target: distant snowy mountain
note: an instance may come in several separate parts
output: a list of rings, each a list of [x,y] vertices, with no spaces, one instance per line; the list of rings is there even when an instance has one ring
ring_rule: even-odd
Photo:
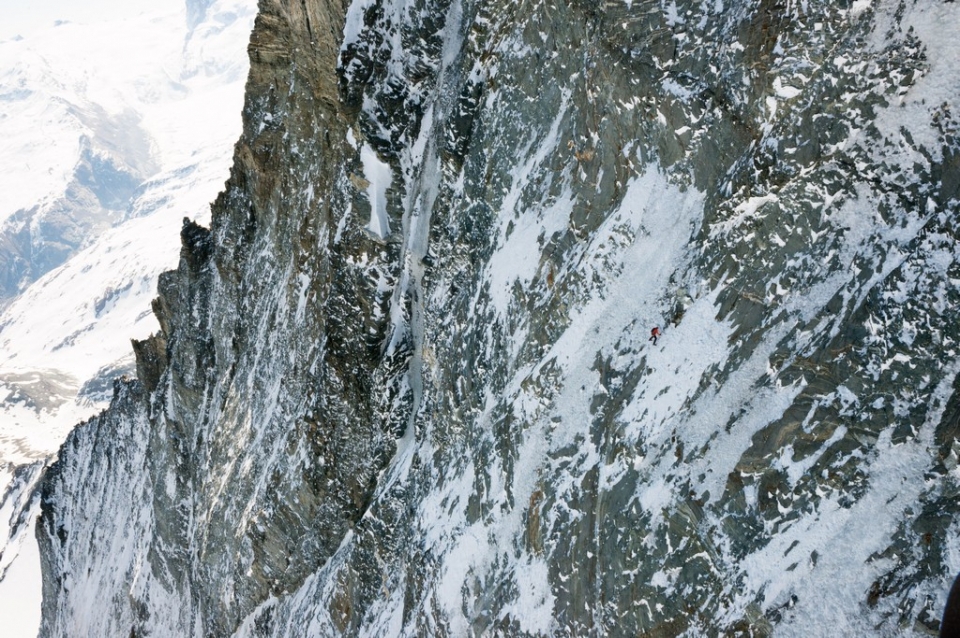
[[[113,379],[132,370],[131,338],[143,338],[158,328],[150,309],[158,274],[176,265],[182,218],[208,219],[210,205],[228,176],[234,143],[240,132],[242,96],[248,66],[246,48],[257,4],[253,0],[186,1],[118,6],[110,0],[98,0],[79,7],[50,2],[30,12],[0,5],[5,24],[0,31],[0,183],[0,554],[0,616],[13,636],[34,634],[39,620],[39,580],[36,548],[30,543],[28,565],[14,560],[33,526],[36,510],[26,497],[39,475],[39,471],[74,425],[101,410],[111,398]],[[13,627],[8,621],[13,612],[23,622]],[[24,605],[24,594],[35,603]]]
[[[130,369],[130,338],[142,338],[157,327],[149,306],[158,273],[175,265],[179,246],[177,235],[183,217],[206,219],[209,205],[226,178],[240,124],[240,108],[247,65],[245,51],[255,7],[249,0],[227,0],[171,6],[121,20],[61,24],[28,37],[0,42],[0,159],[6,168],[0,178],[0,459],[21,462],[51,454],[72,425],[102,408],[109,397],[111,378]]]

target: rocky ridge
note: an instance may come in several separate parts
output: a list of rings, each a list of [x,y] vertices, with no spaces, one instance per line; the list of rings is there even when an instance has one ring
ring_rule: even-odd
[[[960,567],[957,512],[958,318],[957,210],[960,169],[951,26],[960,20],[954,3],[864,2],[595,3],[416,1],[263,0],[253,36],[244,128],[227,188],[214,205],[210,230],[186,221],[179,269],[161,276],[155,309],[162,331],[136,346],[138,380],[117,383],[112,408],[73,433],[43,483],[44,635],[291,635],[879,635],[935,633],[952,576]],[[646,338],[656,323],[666,328],[656,346]]]

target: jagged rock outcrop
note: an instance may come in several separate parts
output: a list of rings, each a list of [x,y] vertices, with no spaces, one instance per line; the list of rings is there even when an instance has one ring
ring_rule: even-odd
[[[697,2],[527,2],[264,0],[253,36],[244,132],[228,186],[214,205],[211,229],[184,222],[180,268],[161,277],[155,309],[162,331],[137,346],[138,380],[118,383],[112,409],[73,432],[44,481],[40,529],[45,578],[43,635],[333,635],[884,635],[934,632],[958,563],[958,244],[957,90],[945,58],[958,50],[947,30],[960,16],[953,3]],[[664,326],[661,342],[647,341],[652,325]]]

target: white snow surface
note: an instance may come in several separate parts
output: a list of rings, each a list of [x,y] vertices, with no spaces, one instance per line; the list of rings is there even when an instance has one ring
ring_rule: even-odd
[[[4,40],[29,36],[40,30],[51,27],[57,22],[78,22],[82,23],[101,22],[113,19],[133,17],[157,8],[158,3],[152,0],[98,0],[79,3],[74,0],[40,0],[28,3],[21,0],[0,0],[0,13],[3,17],[0,27],[0,40]]]
[[[387,211],[387,192],[393,180],[391,170],[388,164],[379,159],[374,149],[366,144],[361,148],[360,155],[365,177],[369,183],[366,189],[371,209],[371,218],[366,228],[380,239],[385,239],[390,233],[390,226]]]
[[[12,638],[36,636],[40,622],[41,584],[39,549],[33,535],[36,519],[39,514],[40,500],[32,492],[41,474],[42,463],[33,465],[15,488],[10,490],[15,482],[14,466],[0,463],[0,616],[3,620],[3,636]],[[14,524],[19,518],[20,524]]]

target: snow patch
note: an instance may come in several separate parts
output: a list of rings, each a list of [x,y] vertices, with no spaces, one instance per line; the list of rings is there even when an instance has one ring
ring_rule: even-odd
[[[392,170],[388,164],[380,160],[376,152],[366,143],[361,149],[361,160],[365,177],[368,183],[365,188],[371,208],[371,219],[365,228],[380,239],[385,239],[390,233],[390,227],[387,209],[387,191],[393,182],[393,175]]]

